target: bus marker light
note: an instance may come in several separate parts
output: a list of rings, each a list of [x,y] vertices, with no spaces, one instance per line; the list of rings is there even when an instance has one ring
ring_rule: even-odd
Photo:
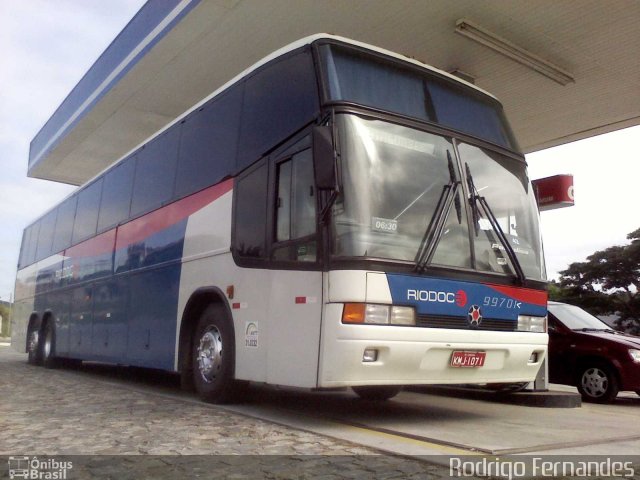
[[[342,319],[343,323],[364,323],[365,313],[365,304],[353,303],[348,303],[344,305]]]
[[[343,323],[361,323],[379,325],[408,325],[415,326],[416,322],[415,315],[415,309],[412,307],[357,303],[348,303],[344,305],[342,320]]]

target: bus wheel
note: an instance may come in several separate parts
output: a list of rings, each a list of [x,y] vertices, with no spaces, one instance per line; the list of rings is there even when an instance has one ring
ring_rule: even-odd
[[[397,395],[401,391],[402,387],[400,386],[357,386],[352,388],[354,391],[361,399],[375,401],[385,401]]]
[[[233,378],[235,357],[234,352],[234,345],[235,341],[231,324],[224,312],[219,306],[211,305],[203,313],[199,319],[193,339],[192,352],[193,377],[196,390],[203,400],[213,403],[227,403],[234,400],[236,390],[236,386]]]
[[[583,368],[578,378],[577,387],[584,401],[598,403],[608,403],[613,401],[617,396],[619,389],[616,373],[607,365],[598,363],[589,365],[585,368]]]
[[[52,319],[46,322],[42,335],[42,340],[41,353],[42,363],[45,368],[54,368],[58,366],[58,360],[56,356],[55,347],[56,340],[55,333],[55,329]]]
[[[27,348],[28,352],[28,363],[32,365],[41,365],[42,361],[40,341],[40,332],[39,328],[32,328],[29,333],[28,340]]]

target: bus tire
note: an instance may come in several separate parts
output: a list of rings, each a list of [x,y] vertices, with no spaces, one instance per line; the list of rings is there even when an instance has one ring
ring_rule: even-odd
[[[204,400],[211,403],[228,403],[237,399],[237,386],[234,379],[235,359],[235,341],[232,324],[223,309],[220,305],[211,305],[204,310],[198,321],[193,338],[192,350],[192,366],[194,386],[199,396]]]
[[[402,390],[401,386],[392,386],[358,386],[352,387],[353,391],[363,400],[376,401],[385,401],[397,395]]]
[[[53,322],[50,318],[45,324],[41,336],[41,351],[42,365],[46,368],[56,368],[59,364],[56,355],[56,342],[55,327]]]
[[[42,359],[41,352],[42,354],[41,341],[41,332],[39,326],[32,326],[29,330],[28,335],[27,350],[28,356],[27,361],[29,364],[37,366],[42,365]]]

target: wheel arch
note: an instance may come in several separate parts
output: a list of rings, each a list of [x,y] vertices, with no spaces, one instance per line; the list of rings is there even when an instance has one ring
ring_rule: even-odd
[[[582,372],[588,365],[602,365],[610,368],[619,384],[622,381],[619,368],[612,359],[604,356],[595,355],[591,354],[592,355],[585,355],[577,358],[575,363],[576,369],[573,381],[577,383]]]
[[[218,287],[212,286],[199,288],[192,293],[186,305],[181,318],[178,346],[178,361],[177,370],[181,373],[190,371],[192,366],[191,354],[191,347],[194,330],[200,317],[209,305],[218,305],[222,307],[229,321],[232,331],[233,336],[235,339],[235,331],[232,313],[225,295]]]
[[[55,322],[54,319],[54,315],[52,311],[50,310],[46,310],[43,315],[40,327],[41,329],[45,327],[48,322]]]

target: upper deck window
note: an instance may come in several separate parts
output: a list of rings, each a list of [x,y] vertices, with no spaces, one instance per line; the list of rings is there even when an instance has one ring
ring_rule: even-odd
[[[325,91],[330,100],[352,102],[411,117],[424,121],[435,122],[458,131],[481,138],[489,142],[514,150],[518,149],[504,117],[501,105],[494,99],[474,89],[455,82],[424,69],[376,54],[334,45],[322,45],[320,49],[325,79]]]

